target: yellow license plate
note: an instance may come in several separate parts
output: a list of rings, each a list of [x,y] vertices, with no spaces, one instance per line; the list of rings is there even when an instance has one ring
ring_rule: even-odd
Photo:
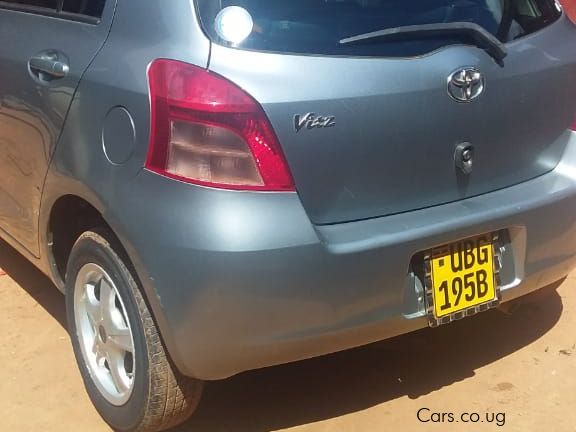
[[[497,297],[497,289],[495,281],[494,258],[494,249],[491,235],[487,234],[458,242],[438,248],[432,251],[430,258],[430,262],[433,303],[433,312],[436,319],[463,312],[480,305],[494,301]]]

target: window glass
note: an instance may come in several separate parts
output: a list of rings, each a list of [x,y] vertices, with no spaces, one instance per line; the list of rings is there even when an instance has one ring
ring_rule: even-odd
[[[57,9],[58,5],[58,0],[7,0],[9,1],[4,0],[4,2],[9,4],[26,6],[39,7],[50,9]]]
[[[203,27],[212,40],[225,45],[254,50],[309,54],[367,56],[415,56],[430,52],[448,44],[463,43],[463,35],[451,36],[442,35],[374,39],[364,43],[340,44],[341,40],[356,35],[404,26],[461,22],[477,24],[502,41],[506,42],[541,29],[557,19],[561,14],[555,0],[197,0]],[[222,10],[231,6],[243,8],[227,21],[221,18],[227,13]],[[229,40],[224,40],[222,28],[231,36]],[[246,21],[250,25],[246,32]]]
[[[85,15],[92,17],[100,18],[102,14],[105,4],[105,0],[65,0],[63,6],[63,11],[66,12],[78,14]]]

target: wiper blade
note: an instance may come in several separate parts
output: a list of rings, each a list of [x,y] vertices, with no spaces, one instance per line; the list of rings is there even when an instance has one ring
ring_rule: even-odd
[[[476,45],[489,53],[498,63],[502,63],[503,59],[507,56],[507,49],[505,45],[493,35],[478,24],[466,22],[453,22],[451,23],[439,23],[396,27],[349,37],[339,41],[340,45],[345,45],[372,41],[377,40],[391,40],[423,37],[464,36]]]

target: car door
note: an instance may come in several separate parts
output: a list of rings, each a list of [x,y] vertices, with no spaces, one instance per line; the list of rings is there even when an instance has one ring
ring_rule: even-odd
[[[9,0],[0,2],[0,120],[0,234],[7,234],[20,243],[33,254],[38,255],[38,216],[43,184],[49,164],[70,105],[82,75],[105,41],[112,21],[116,0]]]

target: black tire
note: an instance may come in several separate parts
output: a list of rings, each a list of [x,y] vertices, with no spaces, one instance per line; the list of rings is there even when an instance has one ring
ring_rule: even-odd
[[[69,331],[75,355],[88,395],[101,416],[114,430],[124,432],[156,432],[176,426],[186,420],[196,409],[202,392],[203,382],[181,375],[172,363],[162,342],[158,329],[140,289],[138,280],[119,243],[111,232],[105,229],[94,229],[81,235],[74,245],[68,263],[66,277],[66,306]],[[111,404],[104,396],[95,383],[84,359],[76,326],[74,294],[78,272],[87,264],[95,264],[104,269],[115,285],[119,296],[123,304],[132,333],[135,368],[132,391],[127,402],[120,406]]]

